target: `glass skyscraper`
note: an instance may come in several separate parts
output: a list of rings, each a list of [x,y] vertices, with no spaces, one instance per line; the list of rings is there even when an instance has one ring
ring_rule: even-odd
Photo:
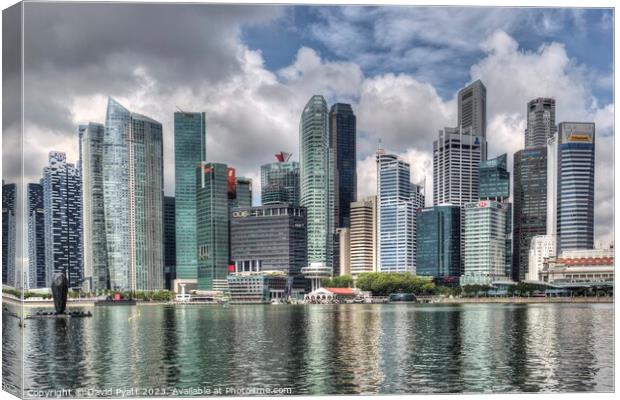
[[[458,127],[473,136],[479,136],[486,139],[486,87],[480,80],[476,80],[458,92]],[[486,159],[486,154],[484,154],[483,159]]]
[[[504,153],[496,158],[488,160],[481,161],[479,165],[479,198],[487,200],[496,200],[502,202],[510,197],[510,176],[507,167],[507,154]]]
[[[557,228],[558,240],[557,244],[559,252],[570,250],[594,248],[594,185],[595,163],[595,123],[564,122],[559,125],[558,158],[558,189]]]
[[[261,166],[261,201],[263,205],[279,203],[287,203],[293,206],[299,206],[300,202],[299,185],[299,163],[294,161],[289,161],[283,156],[287,153],[281,153],[277,155],[279,162],[269,163]]]
[[[236,207],[252,207],[252,181],[250,178],[242,177],[236,177],[235,182],[235,189],[234,198],[231,202],[231,208]]]
[[[350,104],[336,103],[331,108],[329,115],[330,145],[335,151],[335,219],[336,227],[350,227],[350,205],[357,200],[356,148],[356,117],[352,109]]]
[[[43,186],[37,183],[30,183],[27,185],[28,195],[27,203],[28,215],[28,259],[29,265],[28,288],[41,288],[46,286],[45,240],[45,220],[44,209]]]
[[[329,142],[328,117],[327,105],[323,96],[315,95],[308,102],[304,108],[300,121],[300,186],[301,206],[306,207],[307,213],[307,247],[308,253],[307,260],[311,269],[319,269],[328,275],[332,274],[332,252],[334,233],[334,155]]]
[[[5,184],[3,180],[2,191],[2,283],[11,286],[15,286],[15,282],[16,240],[16,184],[12,183]]]
[[[515,153],[514,158],[513,223],[512,280],[517,281],[524,280],[528,270],[530,242],[534,236],[546,234],[547,210],[547,146],[523,149]]]
[[[415,272],[415,254],[414,247],[415,235],[414,204],[412,200],[412,185],[410,181],[410,166],[395,155],[386,154],[380,149],[377,153],[377,179],[378,235],[379,241],[378,268],[379,272]]]
[[[110,287],[114,290],[154,290],[163,288],[163,145],[161,124],[145,116],[131,112],[113,99],[109,97],[103,145],[103,172],[104,206],[106,225],[106,238]]]
[[[164,199],[163,227],[164,231],[164,288],[169,290],[173,289],[172,281],[177,278],[175,277],[176,271],[175,265],[176,261],[176,248],[175,209],[175,197],[171,196],[165,196]]]
[[[226,164],[201,162],[195,170],[196,194],[197,258],[198,262],[197,279],[197,286],[199,290],[216,290],[225,288],[230,258],[229,253],[230,249],[229,234],[229,182],[228,177],[229,169]]]
[[[49,152],[49,165],[43,168],[43,188],[45,239],[46,287],[50,286],[54,273],[65,273],[71,288],[81,288],[83,277],[82,247],[81,182],[80,172],[73,164],[67,163],[65,153],[59,152]]]
[[[431,276],[435,278],[454,277],[460,276],[461,270],[461,261],[460,246],[461,238],[460,215],[461,207],[450,205],[440,205],[418,210],[416,221],[417,228],[416,243],[416,275]]]
[[[556,132],[555,117],[555,99],[551,98],[537,98],[528,102],[527,107],[527,127],[525,131],[525,148],[545,146],[548,139],[552,137]]]
[[[103,124],[91,123],[79,126],[80,154],[80,164],[82,179],[82,203],[83,237],[84,289],[88,291],[102,291],[110,288],[107,260],[103,181],[103,146],[105,130]]]
[[[182,281],[193,281],[197,279],[196,209],[196,169],[199,164],[206,159],[206,129],[204,112],[174,112],[175,176],[176,264],[176,279]]]

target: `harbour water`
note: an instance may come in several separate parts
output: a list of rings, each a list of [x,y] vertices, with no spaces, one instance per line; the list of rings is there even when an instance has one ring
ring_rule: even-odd
[[[138,306],[89,308],[94,314],[92,318],[26,320],[26,326],[19,327],[17,318],[3,315],[3,381],[19,385],[19,362],[16,351],[23,331],[25,394],[34,396],[48,390],[65,390],[69,396],[181,396],[219,394],[308,394],[391,393],[536,392],[613,391],[613,304],[465,304],[459,305],[379,304],[373,305],[249,306]]]

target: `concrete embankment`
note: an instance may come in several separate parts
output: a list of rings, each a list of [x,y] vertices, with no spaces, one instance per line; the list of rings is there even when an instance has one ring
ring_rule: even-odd
[[[455,304],[484,303],[496,303],[519,304],[552,303],[613,303],[613,297],[609,297],[605,296],[606,297],[498,297],[476,298],[444,298],[432,300],[430,301],[434,303]]]

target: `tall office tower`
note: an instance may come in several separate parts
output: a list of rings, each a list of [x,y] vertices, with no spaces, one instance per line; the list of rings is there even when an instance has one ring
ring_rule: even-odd
[[[528,270],[530,242],[534,236],[546,234],[547,208],[547,146],[521,150],[515,153],[514,158],[513,222],[512,280],[517,281],[525,280]]]
[[[508,279],[505,275],[505,237],[506,209],[503,204],[495,201],[482,200],[478,202],[469,203],[464,206],[465,219],[465,229],[464,274],[460,280],[461,285],[472,284],[488,284],[494,281]]]
[[[350,240],[350,228],[336,228],[336,234],[338,238],[339,250],[338,254],[339,256],[339,263],[340,269],[339,274],[340,276],[351,275]]]
[[[373,272],[377,270],[377,211],[376,196],[372,196],[363,200],[351,203],[350,207],[351,213],[351,222],[349,234],[350,267],[352,276],[355,277],[361,273],[368,272]]]
[[[306,266],[307,251],[306,246],[306,220],[305,209],[284,203],[279,203],[254,207],[243,207],[235,208],[231,214],[231,258],[235,265],[235,272],[256,272],[279,271],[286,273],[291,279],[294,287],[302,289],[305,285],[305,280],[301,274],[301,269]]]
[[[548,258],[556,256],[556,235],[539,235],[533,237],[530,243],[528,266],[528,270],[525,279],[529,281],[540,281],[539,272],[542,271],[544,263]]]
[[[300,121],[300,188],[301,206],[306,207],[307,217],[307,226],[308,266],[302,271],[313,283],[313,291],[319,285],[321,277],[327,277],[333,275],[332,265],[334,233],[334,185],[333,150],[329,144],[328,114],[327,105],[323,96],[315,95],[308,102],[304,108]]]
[[[196,170],[196,204],[197,258],[198,262],[197,279],[197,286],[199,290],[222,290],[226,288],[226,281],[230,259],[229,222],[229,195],[231,183],[229,179],[230,170],[226,164],[202,162]]]
[[[27,187],[28,193],[27,205],[28,213],[28,250],[29,270],[28,279],[29,277],[28,288],[42,288],[46,286],[45,240],[45,221],[44,208],[43,185],[35,183],[28,183]]]
[[[66,274],[71,288],[81,288],[83,277],[82,247],[81,182],[80,172],[73,164],[67,163],[65,153],[59,152],[49,152],[49,165],[43,168],[43,183],[45,241],[46,281],[46,286],[49,287],[54,273],[62,273]]]
[[[164,196],[163,228],[164,236],[163,242],[164,246],[164,288],[168,290],[173,290],[173,282],[176,278],[176,236],[175,197],[171,196]]]
[[[207,159],[206,154],[206,129],[204,112],[174,112],[175,176],[175,194],[176,264],[176,280],[182,283],[195,283],[197,278],[196,225],[196,168],[202,161]]]
[[[528,102],[527,107],[527,126],[525,132],[525,148],[545,146],[548,139],[552,137],[556,132],[555,117],[555,99],[551,98],[537,98]]]
[[[233,207],[252,207],[252,181],[250,178],[242,177],[237,177],[236,180],[235,198],[233,203]]]
[[[3,179],[2,192],[2,283],[11,286],[15,286],[15,276],[16,272],[15,268],[16,256],[16,184],[13,183],[5,184]]]
[[[479,80],[475,81],[458,92],[458,127],[472,136],[479,136],[486,139],[486,86]],[[482,159],[486,159],[486,154],[485,152]]]
[[[416,274],[437,278],[458,277],[461,272],[461,253],[460,249],[461,237],[460,215],[461,211],[460,207],[451,205],[438,205],[430,208],[418,209],[417,213],[416,258]]]
[[[289,161],[291,154],[289,153],[281,152],[276,154],[277,162],[265,164],[261,166],[261,201],[263,205],[278,203],[287,203],[293,206],[299,206],[300,202],[299,185],[299,163],[294,161]]]
[[[512,267],[513,259],[512,255],[513,249],[513,232],[512,228],[513,222],[513,218],[512,214],[513,210],[512,203],[506,202],[502,204],[504,204],[506,208],[506,228],[505,232],[506,236],[505,243],[505,248],[506,262],[505,275],[508,277],[512,277]]]
[[[505,153],[496,158],[479,162],[479,198],[482,200],[494,200],[503,202],[509,198],[510,194],[510,175],[507,169],[507,154]]]
[[[80,155],[79,164],[81,169],[82,183],[82,205],[83,239],[84,291],[102,291],[110,288],[108,271],[103,182],[103,146],[105,130],[103,124],[91,123],[79,126]]]
[[[335,201],[336,227],[350,227],[350,205],[357,200],[356,148],[356,117],[352,109],[350,104],[336,103],[331,108],[329,115],[330,146],[335,150]]]
[[[414,233],[415,226],[414,211],[414,205],[412,199],[412,185],[410,181],[410,164],[398,159],[395,155],[386,154],[380,149],[377,153],[378,230],[379,244],[378,267],[379,272],[415,272]]]
[[[433,142],[433,205],[449,203],[455,205],[462,206],[466,203],[478,200],[479,188],[478,166],[481,161],[486,159],[486,139],[482,136],[473,136],[456,128],[446,128],[440,130],[438,140]]]
[[[559,125],[558,146],[558,198],[557,227],[558,241],[557,245],[558,253],[569,250],[586,249],[594,249],[594,185],[595,163],[595,123],[564,122]]]
[[[131,112],[113,99],[109,97],[106,119],[103,147],[103,179],[104,211],[106,230],[106,239],[110,288],[114,290],[155,290],[163,288],[163,147],[161,123],[142,115]]]

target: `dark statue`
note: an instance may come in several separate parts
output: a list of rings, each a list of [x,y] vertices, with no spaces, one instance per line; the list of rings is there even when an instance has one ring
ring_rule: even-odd
[[[68,281],[66,275],[63,273],[55,273],[52,280],[51,288],[55,306],[56,314],[64,314],[66,308],[68,292]]]

